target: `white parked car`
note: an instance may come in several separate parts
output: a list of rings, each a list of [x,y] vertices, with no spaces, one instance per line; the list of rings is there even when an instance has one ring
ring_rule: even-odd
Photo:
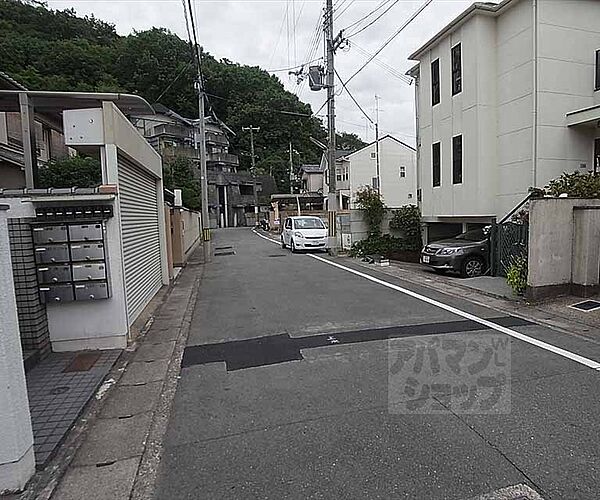
[[[327,249],[328,229],[319,217],[311,216],[294,216],[286,219],[281,236],[281,242],[282,248],[289,247],[294,252],[301,250]]]

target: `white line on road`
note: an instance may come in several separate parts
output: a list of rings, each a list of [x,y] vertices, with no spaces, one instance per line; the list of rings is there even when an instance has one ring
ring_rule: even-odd
[[[600,370],[600,363],[558,347],[539,340],[472,314],[449,305],[399,286],[380,279],[313,254],[306,254],[310,257],[332,266],[361,277],[373,282],[435,306],[462,317],[473,321],[514,338],[538,347],[576,362],[595,370]],[[274,244],[279,245],[279,242],[264,236],[253,230],[256,235]]]

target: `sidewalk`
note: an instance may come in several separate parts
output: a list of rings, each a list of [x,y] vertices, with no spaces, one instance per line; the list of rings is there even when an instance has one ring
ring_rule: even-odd
[[[369,269],[396,277],[400,279],[450,295],[458,295],[467,300],[490,307],[501,312],[531,320],[568,333],[583,337],[593,342],[600,343],[600,310],[585,312],[569,307],[574,304],[587,300],[580,297],[566,296],[535,303],[528,303],[522,297],[515,297],[503,278],[489,277],[484,277],[465,279],[449,275],[439,275],[418,264],[392,261],[389,267],[379,267],[361,262],[359,259],[343,258],[343,259]]]
[[[42,472],[38,474],[20,498],[24,500],[78,500],[82,498],[89,500],[108,500],[145,499],[152,497],[156,474],[162,451],[162,439],[166,431],[171,405],[175,392],[181,359],[189,331],[189,326],[203,269],[200,248],[190,260],[166,295],[140,338],[127,349],[96,394],[95,398],[73,429],[57,455]]]

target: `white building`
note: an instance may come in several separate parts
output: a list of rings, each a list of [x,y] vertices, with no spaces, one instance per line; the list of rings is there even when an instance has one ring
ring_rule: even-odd
[[[391,208],[396,208],[408,204],[416,203],[416,150],[410,146],[389,135],[379,139],[379,152],[380,160],[379,171],[381,194],[386,205]],[[365,186],[376,186],[377,168],[377,147],[375,142],[355,152],[347,155],[345,159],[348,163],[347,172],[348,190],[350,198],[350,208],[356,208],[356,193]]]
[[[409,57],[420,62],[409,72],[416,80],[417,140],[417,183],[421,209],[431,235],[442,233],[439,223],[455,223],[451,230],[463,228],[469,223],[485,223],[502,217],[526,195],[529,187],[542,187],[565,171],[590,171],[600,163],[600,1],[593,0],[545,1],[537,0],[505,0],[499,4],[475,3]]]

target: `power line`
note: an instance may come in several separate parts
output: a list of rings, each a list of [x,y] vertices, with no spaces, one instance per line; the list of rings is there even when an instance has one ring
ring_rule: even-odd
[[[349,90],[345,83],[340,76],[338,72],[334,69],[336,75],[338,79],[342,85],[344,89],[350,97],[354,103],[368,120],[373,124],[375,124],[375,123],[372,119],[364,110],[357,101]]]
[[[370,27],[374,24],[379,20],[395,6],[400,0],[394,0],[392,4],[389,6],[380,14],[378,16],[363,27],[357,31],[354,32],[348,35],[346,35],[346,39],[357,35]]]
[[[358,20],[344,28],[343,31],[349,30],[351,28],[355,26],[365,20],[383,7],[392,0],[383,0],[380,4],[364,16]]]
[[[383,69],[387,71],[391,75],[403,81],[408,84],[412,84],[412,79],[407,76],[399,71],[395,68],[389,65],[379,58],[375,57],[373,60]],[[374,56],[370,52],[365,49],[357,44],[356,42],[352,42],[350,46],[358,50],[359,52],[367,57]]]
[[[379,49],[348,79],[345,83],[349,82],[356,76],[380,53],[411,23],[427,6],[433,2],[433,0],[426,0],[416,12],[412,14],[409,18],[393,35],[389,37]]]
[[[278,37],[272,53],[269,62],[269,66],[271,66],[273,59],[278,48],[286,18],[285,15],[285,9],[283,14],[281,23],[280,25]]]
[[[285,68],[273,69],[264,70],[271,73],[289,71],[302,68],[307,65],[312,63],[323,59],[323,57],[322,56],[307,62],[298,65]]]
[[[163,97],[178,80],[184,73],[192,64],[194,63],[190,62],[188,64],[183,67],[174,79],[172,79],[168,86],[165,88],[155,100],[155,102],[159,102],[162,97]]]

